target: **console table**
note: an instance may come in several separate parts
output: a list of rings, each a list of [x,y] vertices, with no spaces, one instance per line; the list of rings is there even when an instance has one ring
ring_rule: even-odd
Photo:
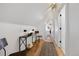
[[[27,47],[27,38],[33,35],[31,34],[33,33],[28,33],[28,34],[24,36],[20,36],[19,39],[19,51],[21,51],[21,46],[23,43],[26,49]]]
[[[35,46],[34,46],[30,49],[26,50],[28,49],[26,49],[22,51],[13,53],[8,56],[39,56],[42,48],[44,45],[45,41],[44,40],[40,40],[40,42],[37,42],[36,40]]]
[[[36,41],[38,36],[36,35],[40,32],[39,31],[35,31],[34,33],[28,33],[27,35],[21,36],[19,38],[19,51],[21,51],[21,49],[22,43],[25,47],[26,50],[27,46],[27,38],[31,36],[32,36],[32,44],[33,42],[33,34],[35,34],[36,39],[35,37],[35,39]]]

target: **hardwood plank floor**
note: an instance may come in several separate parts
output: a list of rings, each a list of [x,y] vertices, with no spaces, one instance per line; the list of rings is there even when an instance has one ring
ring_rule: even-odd
[[[42,48],[40,54],[40,56],[56,56],[56,54],[57,56],[56,51],[54,47],[53,43],[46,42]]]
[[[59,47],[58,46],[55,41],[53,37],[50,35],[49,36],[49,37],[46,42],[52,42],[54,46],[57,56],[64,56],[63,50]]]
[[[52,43],[46,43],[42,48],[40,54],[40,56],[64,56],[64,54],[61,48],[57,46],[53,46],[55,45]]]

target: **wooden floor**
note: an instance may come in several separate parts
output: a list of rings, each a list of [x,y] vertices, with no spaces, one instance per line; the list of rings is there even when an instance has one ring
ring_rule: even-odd
[[[31,50],[30,48],[30,52],[29,50],[26,55],[29,56],[57,56],[57,53],[55,48],[53,42],[47,42],[43,40],[40,40],[40,42],[36,44],[35,45]]]
[[[57,55],[56,52],[55,48],[53,43],[47,42],[46,42],[42,48],[40,54],[40,56],[56,56]]]
[[[57,57],[58,56],[64,56],[63,50],[59,47],[57,45],[53,37],[52,36],[48,36],[50,37],[46,40],[49,42],[51,42],[55,45],[53,46],[55,49]]]
[[[41,50],[40,55],[41,56],[64,56],[64,54],[61,48],[53,44],[55,43],[51,42],[47,42],[49,43],[45,43]]]

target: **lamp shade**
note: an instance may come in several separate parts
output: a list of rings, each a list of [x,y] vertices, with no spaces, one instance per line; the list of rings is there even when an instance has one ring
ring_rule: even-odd
[[[6,38],[2,38],[1,40],[0,38],[0,50],[8,45],[7,40],[6,42]]]

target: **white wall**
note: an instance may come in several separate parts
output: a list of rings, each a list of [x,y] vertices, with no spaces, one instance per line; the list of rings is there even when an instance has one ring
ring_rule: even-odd
[[[18,24],[31,25],[35,25],[40,22],[40,21],[42,17],[43,11],[44,13],[47,9],[49,5],[47,4],[49,3],[0,3],[0,21],[5,22],[13,23]]]
[[[67,31],[70,32],[66,34],[70,36],[66,36],[68,37],[66,40],[66,50],[67,54],[65,55],[73,55],[77,56],[78,55],[79,57],[79,3],[74,3],[72,4],[68,4],[68,10],[65,12],[69,13],[66,15],[68,19],[67,22],[68,22]],[[68,16],[68,14],[69,14],[69,15]],[[68,29],[68,27],[69,27],[69,28]],[[69,52],[69,53],[68,54],[68,52]]]
[[[43,34],[44,38],[45,37],[45,33],[44,35],[45,31],[45,20],[44,22],[45,19],[43,17],[45,13],[46,12],[49,5],[47,4],[49,3],[4,3],[0,4],[0,22],[4,22],[16,24],[27,25],[35,26],[39,29],[41,34]],[[40,23],[40,27],[39,25]]]
[[[7,39],[8,45],[6,48],[7,54],[8,55],[17,51],[19,51],[19,45],[18,47],[19,43],[18,39],[19,35],[23,32],[23,29],[27,29],[27,31],[29,31],[33,28],[36,28],[34,26],[24,25],[19,25],[15,24],[5,23],[0,22],[0,38],[6,37],[5,38]],[[0,52],[0,54],[1,54],[1,53]]]

